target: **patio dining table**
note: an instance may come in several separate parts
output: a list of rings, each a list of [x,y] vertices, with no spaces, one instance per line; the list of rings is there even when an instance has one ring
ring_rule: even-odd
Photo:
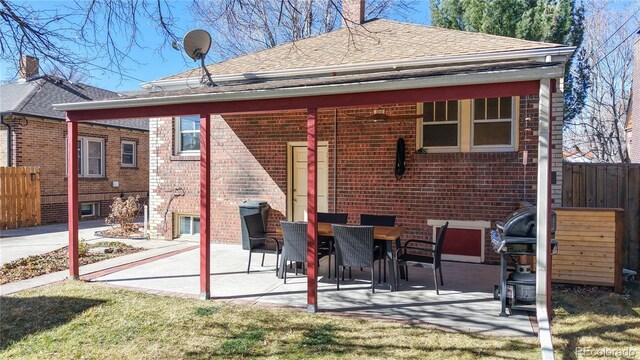
[[[395,262],[392,242],[398,240],[403,235],[406,230],[402,227],[398,226],[374,226],[374,239],[384,241],[386,254],[389,261],[389,277],[390,281],[389,284],[391,292],[396,291]],[[319,222],[318,225],[318,235],[321,236],[333,237],[332,224]],[[282,235],[282,231],[280,227],[277,227],[276,232],[277,234]],[[284,273],[280,272],[279,277],[282,277]],[[281,270],[285,268],[281,266]]]

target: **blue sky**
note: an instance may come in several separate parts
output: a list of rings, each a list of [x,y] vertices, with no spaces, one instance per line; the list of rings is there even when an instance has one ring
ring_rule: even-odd
[[[155,24],[140,20],[139,29],[142,42],[147,45],[147,49],[133,49],[130,55],[135,61],[125,61],[125,68],[122,76],[104,69],[105,63],[100,61],[93,62],[94,68],[91,72],[92,79],[85,81],[92,85],[115,91],[139,90],[139,84],[144,81],[148,81],[177,73],[196,67],[197,64],[182,56],[181,52],[173,49],[170,44],[166,44],[162,48],[158,49],[163,40],[158,34]],[[188,7],[192,1],[183,1],[169,0],[173,14],[177,19],[176,27],[179,38],[189,30],[201,27],[192,18]],[[409,18],[403,17],[394,19],[426,25],[429,21],[429,2],[425,0],[418,0],[414,6],[416,11]],[[26,1],[36,9],[52,9],[66,5],[71,5],[70,0],[64,0],[34,1]],[[7,70],[5,64],[2,64],[1,80],[5,80],[15,75]],[[209,57],[206,63],[210,63],[220,60]],[[124,36],[120,41],[124,43]],[[389,18],[394,18],[393,14]]]

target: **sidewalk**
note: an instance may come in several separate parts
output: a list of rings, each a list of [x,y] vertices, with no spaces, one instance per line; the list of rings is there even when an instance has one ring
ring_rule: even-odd
[[[0,231],[0,265],[22,258],[29,256],[43,254],[64,247],[68,245],[68,232],[66,223],[55,224],[24,228],[5,230]],[[95,236],[94,232],[110,228],[106,225],[103,218],[95,220],[83,221],[79,223],[79,239],[89,242],[104,241],[110,240]],[[150,247],[150,245],[145,245],[146,240],[122,240],[118,239],[117,241],[121,241],[133,246],[146,247]]]
[[[199,246],[193,242],[171,241],[157,241],[135,240],[129,240],[124,242],[137,241],[138,246],[146,245],[148,250],[118,257],[87,265],[80,267],[81,278],[91,278],[109,273],[116,270],[130,267],[146,261],[151,261],[168,256],[174,255],[191,250],[195,249]],[[62,281],[68,278],[68,270],[65,270],[20,281],[5,284],[0,286],[0,295],[4,296],[10,294],[24,290]]]

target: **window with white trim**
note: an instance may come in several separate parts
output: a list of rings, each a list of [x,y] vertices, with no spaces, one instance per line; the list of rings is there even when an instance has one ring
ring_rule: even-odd
[[[121,141],[121,167],[136,167],[136,141]]]
[[[184,215],[180,215],[178,218],[178,236],[191,236],[200,234],[200,216]]]
[[[86,217],[99,216],[99,210],[98,206],[100,206],[96,203],[82,203],[80,206],[80,214],[82,217]]]
[[[427,102],[423,104],[422,133],[422,146],[428,149],[437,148],[454,150],[459,148],[459,102],[456,100],[450,101]]]
[[[176,153],[181,154],[198,153],[200,148],[200,116],[185,116],[176,119],[176,138],[175,142],[176,146]]]
[[[105,177],[105,143],[104,139],[84,137],[78,137],[78,177]],[[68,144],[66,140],[64,144]]]
[[[473,122],[472,129],[472,147],[476,149],[481,149],[485,148],[494,149],[513,149],[514,145],[515,116],[515,100],[511,97],[502,97],[498,98],[482,98],[473,100],[472,117]]]

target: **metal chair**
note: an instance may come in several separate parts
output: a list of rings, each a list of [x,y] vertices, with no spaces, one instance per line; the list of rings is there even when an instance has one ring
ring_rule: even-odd
[[[448,222],[440,228],[440,232],[435,243],[434,242],[419,240],[409,240],[404,245],[397,249],[397,267],[404,266],[408,269],[408,263],[414,263],[421,264],[424,268],[425,266],[433,268],[433,273],[436,293],[439,295],[438,281],[436,273],[439,272],[440,284],[444,286],[441,263],[442,248],[443,246],[448,226]],[[407,250],[418,250],[427,253],[431,255],[423,255],[412,253],[408,253]],[[419,247],[409,245],[411,244],[417,244],[432,245],[430,249]],[[405,275],[408,282],[408,270]]]
[[[336,265],[335,269],[336,277],[337,290],[339,290],[340,278],[338,274],[339,267],[342,267],[343,275],[345,267],[358,267],[371,269],[371,287],[372,293],[375,293],[374,268],[374,230],[373,226],[359,226],[337,225],[332,225],[335,242],[336,252]]]
[[[386,226],[395,226],[396,216],[390,215],[383,215],[361,214],[360,217],[360,225]],[[381,275],[383,274],[385,283],[386,279],[387,257],[385,251],[380,251],[376,260],[378,260],[378,270],[379,276],[378,283],[382,282],[381,281]],[[385,241],[376,240],[375,243],[376,246],[383,250],[388,246],[392,246]],[[382,264],[384,264],[384,273],[381,269]]]
[[[279,256],[282,251],[280,244],[276,238],[267,236],[264,227],[261,213],[255,213],[257,214],[245,215],[244,218],[247,228],[250,243],[249,258],[247,269],[247,275],[250,271],[252,253],[262,253],[262,259],[261,266],[264,266],[265,253],[276,254],[276,275],[279,270]],[[275,244],[275,247],[269,246],[267,242],[269,240]]]
[[[306,263],[307,261],[307,222],[295,222],[281,221],[282,233],[283,234],[284,246],[282,257],[284,276],[284,284],[286,284],[287,276],[287,272],[286,267],[287,261]]]
[[[332,255],[335,251],[334,242],[334,238],[331,236],[318,236],[318,252],[320,257],[328,256],[329,260],[328,269],[328,278],[332,277],[331,276],[331,271],[332,263],[331,259]],[[317,215],[317,221],[322,223],[341,224],[346,224],[348,219],[348,213],[326,213],[318,212]]]

